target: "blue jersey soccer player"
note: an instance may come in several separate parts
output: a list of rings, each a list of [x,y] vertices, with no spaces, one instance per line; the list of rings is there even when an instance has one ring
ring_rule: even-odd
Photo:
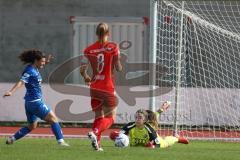
[[[51,124],[52,130],[57,140],[59,145],[64,146],[69,146],[64,140],[60,125],[59,125],[57,117],[55,115],[47,105],[43,102],[42,95],[41,85],[42,79],[38,69],[44,68],[44,65],[50,61],[50,55],[47,59],[41,51],[33,49],[34,50],[27,50],[20,54],[19,58],[24,64],[28,64],[24,70],[21,77],[20,81],[15,84],[12,89],[4,94],[3,97],[11,96],[16,90],[20,88],[25,84],[26,92],[24,99],[25,99],[25,111],[29,125],[22,128],[12,136],[7,139],[6,144],[13,144],[13,142],[23,137],[29,133],[37,127],[37,119],[40,118]]]

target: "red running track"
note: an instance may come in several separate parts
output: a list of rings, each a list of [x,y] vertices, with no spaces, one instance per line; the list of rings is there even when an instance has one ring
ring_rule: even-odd
[[[71,138],[82,138],[87,137],[87,133],[92,130],[90,129],[92,128],[62,128],[63,134],[64,132],[64,137]],[[52,133],[51,128],[37,128],[29,134],[28,137],[53,137],[54,135]],[[18,131],[21,127],[1,127],[0,125],[0,136],[5,137],[13,134]],[[105,131],[104,130],[103,135],[104,137],[108,137],[111,131],[112,131],[117,129],[109,129]]]
[[[218,131],[186,131],[184,130],[179,132],[179,135],[188,137],[190,139],[210,139],[208,140],[215,139],[228,139],[234,141],[240,141],[240,131],[228,131],[224,132]],[[91,128],[62,128],[65,137],[68,138],[85,138],[88,136],[86,136],[89,131],[91,131]],[[30,137],[51,137],[55,136],[52,133],[51,128],[37,128],[27,136]],[[1,127],[0,125],[0,136],[4,137],[12,135],[21,128],[19,127]],[[159,135],[163,136],[172,135],[172,131],[170,130],[159,130]],[[108,137],[109,133],[115,130],[120,130],[118,129],[109,129],[105,131],[102,133],[103,137]]]

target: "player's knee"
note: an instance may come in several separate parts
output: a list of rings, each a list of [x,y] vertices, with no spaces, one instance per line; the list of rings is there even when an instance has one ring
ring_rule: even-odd
[[[116,112],[107,112],[109,113],[105,113],[104,117],[108,118],[112,118],[114,122],[116,117]]]
[[[108,107],[104,106],[104,115],[107,116],[115,116],[116,114],[116,107],[115,106],[111,107]]]
[[[103,117],[108,118],[110,118],[114,120],[115,120],[116,115],[114,114],[108,114]]]
[[[48,122],[51,124],[56,123],[58,122],[58,118],[56,116],[52,116],[49,120]]]
[[[51,124],[58,122],[58,119],[53,112],[51,112],[45,117],[45,121],[46,121]]]
[[[37,128],[37,124],[32,124],[28,126],[29,130],[31,130],[31,131]]]

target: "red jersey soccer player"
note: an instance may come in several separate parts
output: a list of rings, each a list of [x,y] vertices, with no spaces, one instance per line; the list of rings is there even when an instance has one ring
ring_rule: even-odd
[[[114,67],[118,71],[122,71],[122,66],[120,60],[119,50],[117,44],[112,42],[108,42],[109,32],[109,26],[105,23],[100,23],[96,29],[96,34],[98,37],[98,41],[87,47],[84,52],[85,56],[88,60],[92,69],[92,77],[89,76],[86,71],[87,69],[87,65],[81,65],[80,72],[84,79],[86,83],[90,84],[91,103],[92,109],[95,113],[95,119],[93,123],[92,132],[88,132],[88,136],[92,143],[93,148],[98,151],[102,151],[103,150],[100,146],[101,133],[105,130],[109,128],[113,123],[116,115],[116,107],[118,103],[117,97],[115,96],[114,81],[114,74],[113,76]]]

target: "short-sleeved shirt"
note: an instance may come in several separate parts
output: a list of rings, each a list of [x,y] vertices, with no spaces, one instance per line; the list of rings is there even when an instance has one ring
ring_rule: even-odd
[[[27,65],[22,74],[21,81],[23,81],[25,83],[26,93],[24,99],[27,101],[33,101],[42,99],[42,93],[41,86],[42,78],[37,68],[36,68],[31,65]]]
[[[113,72],[114,66],[115,61],[118,59],[119,53],[118,45],[112,42],[107,42],[103,45],[98,42],[98,41],[88,47],[84,50],[84,54],[87,58],[90,63],[92,70],[93,76],[92,74],[92,79],[90,87],[91,89],[95,89],[104,91],[112,93],[114,93],[114,76]]]
[[[136,127],[136,126],[135,122],[130,122],[122,128],[120,132],[128,135],[130,140],[130,145],[133,146],[145,146],[148,142],[153,141],[156,147],[160,147],[160,145],[156,131],[148,124],[146,123],[142,129]]]

